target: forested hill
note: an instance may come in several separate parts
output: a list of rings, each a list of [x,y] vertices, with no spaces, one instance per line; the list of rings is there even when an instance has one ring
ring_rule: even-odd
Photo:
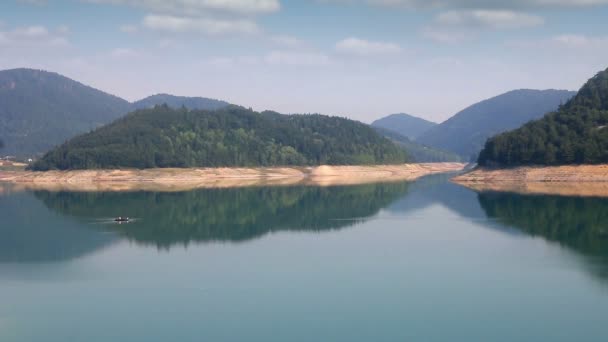
[[[429,129],[437,124],[433,122],[426,120],[404,113],[400,113],[398,114],[392,114],[374,121],[371,125],[375,127],[379,127],[385,129],[395,132],[412,140],[416,139],[419,136],[424,133]]]
[[[113,121],[136,109],[150,108],[166,103],[169,107],[212,110],[225,107],[230,104],[223,101],[199,97],[186,97],[161,94],[151,96],[133,103],[90,87],[55,73],[30,69],[0,70],[0,138],[4,143],[4,148],[0,145],[1,154],[26,158],[38,156],[71,138]]]
[[[4,142],[3,155],[32,156],[46,151],[67,139],[114,120],[128,112],[132,105],[125,100],[84,85],[55,73],[29,69],[14,69],[0,72],[0,137]]]
[[[580,90],[576,96],[556,111],[548,114],[540,120],[531,122],[516,130],[498,135],[488,140],[478,159],[478,163],[483,166],[511,166],[533,164],[541,165],[586,164],[608,163],[608,68],[589,80]]]
[[[451,152],[441,150],[419,144],[400,134],[390,130],[380,127],[374,127],[375,130],[381,135],[387,138],[397,145],[404,149],[412,162],[426,163],[431,162],[461,162],[462,158],[458,155]]]
[[[224,101],[200,97],[191,97],[177,96],[166,94],[156,94],[135,102],[132,105],[133,110],[151,108],[160,105],[166,104],[170,107],[175,108],[181,108],[182,106],[192,110],[194,109],[213,110],[219,109],[231,105]]]
[[[577,93],[564,90],[537,90],[524,89],[511,91],[475,104],[463,110],[444,122],[432,128],[415,140],[419,143],[456,153],[467,159],[475,160],[487,139],[497,134],[519,127],[529,121],[540,118],[545,114],[558,108],[561,104],[565,103]]]
[[[345,164],[382,164],[407,162],[405,152],[365,124],[343,118],[318,115],[284,115],[272,112],[259,113],[236,106],[231,106],[215,111],[176,109],[163,105],[151,109],[139,110],[94,131],[77,137],[52,150],[31,166],[33,170],[108,168],[198,167]]]

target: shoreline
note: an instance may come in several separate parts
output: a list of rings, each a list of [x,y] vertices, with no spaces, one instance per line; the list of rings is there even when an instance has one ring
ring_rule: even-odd
[[[13,190],[85,191],[134,191],[138,190],[157,191],[181,191],[202,188],[225,188],[250,186],[303,185],[329,186],[338,185],[352,185],[381,182],[390,182],[413,180],[431,174],[461,171],[466,164],[458,163],[421,163],[413,164],[358,166],[338,166],[284,167],[230,168],[190,168],[180,169],[176,168],[136,170],[132,169],[110,170],[83,170],[38,172],[30,171],[0,171],[0,185],[7,184]]]
[[[464,174],[454,177],[450,181],[478,192],[490,191],[503,192],[511,192],[523,194],[574,196],[608,197],[608,164],[601,164],[597,165],[575,165],[553,166],[526,166],[504,169],[496,169],[478,168]]]

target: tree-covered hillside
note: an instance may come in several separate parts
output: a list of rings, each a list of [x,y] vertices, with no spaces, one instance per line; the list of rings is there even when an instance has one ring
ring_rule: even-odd
[[[131,104],[124,100],[84,85],[55,73],[28,69],[14,69],[0,72],[0,136],[4,142],[3,154],[21,157],[27,157],[42,153],[72,137],[112,121],[128,112]]]
[[[176,108],[186,107],[188,109],[216,110],[231,105],[224,101],[200,97],[191,97],[177,96],[166,94],[158,94],[147,97],[132,104],[132,110],[151,108],[160,105],[167,104],[169,107]]]
[[[498,135],[488,140],[478,159],[478,163],[483,166],[510,166],[531,164],[544,165],[579,164],[584,163],[591,164],[604,163],[608,162],[608,89],[608,69],[599,73],[585,84],[574,98],[554,112],[548,114],[540,120],[531,122],[516,130]]]
[[[545,114],[558,108],[560,104],[567,102],[576,93],[563,90],[515,90],[475,104],[463,110],[444,122],[430,129],[424,134],[415,140],[419,143],[456,153],[468,160],[474,160],[488,138],[500,133],[517,128],[529,121],[540,118]]]
[[[412,140],[414,140],[432,127],[436,126],[436,123],[403,113],[399,113],[386,116],[372,122],[372,126],[386,129],[395,132]]]
[[[407,137],[393,131],[379,127],[374,127],[375,130],[381,135],[387,138],[397,145],[404,149],[412,162],[426,163],[429,162],[458,162],[463,161],[461,157],[453,153],[418,144],[412,141]]]
[[[2,150],[2,155],[12,155],[22,158],[39,156],[56,146],[77,135],[81,134],[108,123],[136,109],[151,108],[157,105],[165,104],[175,108],[185,107],[191,109],[215,110],[230,105],[223,101],[199,97],[185,97],[161,94],[151,96],[133,103],[84,85],[58,74],[39,70],[26,69],[0,70],[0,137],[4,142],[6,148]]]
[[[284,115],[272,112],[259,113],[236,106],[231,106],[215,111],[189,110],[185,108],[174,109],[164,105],[151,109],[139,110],[95,131],[76,137],[49,152],[31,167],[35,170],[62,169],[113,168],[194,167],[292,165],[404,163],[407,159],[405,152],[365,124],[343,118],[318,115]]]

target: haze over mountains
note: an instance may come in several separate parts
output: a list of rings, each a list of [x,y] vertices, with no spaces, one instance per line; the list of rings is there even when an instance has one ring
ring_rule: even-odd
[[[577,95],[554,112],[550,113],[538,120],[528,123],[517,129],[495,136],[489,140],[479,155],[479,165],[488,166],[548,165],[581,164],[595,164],[608,162],[608,93],[608,68],[587,81],[580,90]]]
[[[29,69],[0,70],[0,138],[4,143],[3,155],[12,155],[20,157],[29,157],[39,155],[70,138],[111,122],[136,109],[147,108],[166,103],[177,108],[181,107],[213,110],[230,105],[226,102],[212,99],[180,97],[163,94],[154,95],[133,103],[85,85],[53,72]]]
[[[227,108],[232,105],[224,101],[199,97],[184,97],[165,94],[157,94],[132,103],[120,98],[95,89],[55,73],[28,69],[0,70],[0,139],[5,143],[1,154],[22,157],[40,156],[44,153],[74,137],[98,128],[139,109],[150,109],[163,104],[175,109],[213,111]],[[475,104],[463,110],[444,122],[438,124],[404,113],[390,115],[372,122],[373,130],[365,131],[366,139],[380,143],[382,147],[374,153],[363,153],[368,159],[361,161],[368,164],[372,160],[396,160],[400,158],[385,158],[373,154],[387,148],[381,140],[368,134],[381,135],[408,152],[410,161],[430,162],[437,161],[474,160],[488,138],[500,133],[519,127],[529,121],[540,118],[546,113],[555,110],[577,93],[561,90],[535,90],[523,89],[511,91]],[[324,140],[325,146],[342,146],[342,142]],[[310,157],[300,157],[297,162],[292,160],[288,163],[301,164],[302,160],[313,161]],[[332,134],[328,131],[324,139],[328,139]],[[363,147],[358,145],[349,153]],[[346,158],[352,163],[356,159]],[[293,146],[299,154],[298,146]],[[337,133],[341,127],[335,127]],[[340,139],[347,139],[346,134]]]
[[[371,125],[375,127],[379,127],[396,132],[412,140],[414,140],[422,134],[438,124],[418,117],[403,113],[398,114],[392,114],[374,121]]]
[[[230,105],[230,103],[224,101],[200,97],[191,97],[177,96],[166,94],[156,94],[135,102],[132,105],[132,110],[151,108],[157,105],[167,104],[169,107],[176,108],[184,107],[188,109],[216,110]]]
[[[84,85],[55,73],[36,70],[22,69],[0,71],[0,136],[5,145],[2,154],[6,155],[29,156],[35,155],[46,151],[69,138],[112,121],[122,116],[130,110],[131,104],[125,100]]]
[[[457,154],[443,150],[419,144],[407,137],[400,134],[393,130],[390,130],[385,128],[372,126],[379,134],[392,141],[393,143],[407,151],[409,159],[415,162],[460,162],[464,159]]]
[[[416,139],[416,142],[456,153],[469,160],[475,160],[487,139],[497,134],[516,128],[529,121],[541,118],[545,114],[554,110],[574,96],[576,92],[564,90],[535,90],[523,89],[511,91],[475,104],[463,110],[444,122],[431,128]]]

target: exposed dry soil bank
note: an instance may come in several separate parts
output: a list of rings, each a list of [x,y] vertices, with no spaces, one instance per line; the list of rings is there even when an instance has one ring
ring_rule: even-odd
[[[505,169],[489,169],[479,168],[453,178],[452,181],[477,191],[503,191],[527,194],[540,194],[574,196],[589,196],[608,197],[608,164],[600,165],[576,165],[545,167],[521,167]]]
[[[278,167],[268,168],[207,168],[173,169],[121,170],[86,170],[35,172],[25,171],[0,171],[0,183],[11,184],[11,190],[27,189],[81,191],[126,191],[139,190],[162,191],[178,191],[199,188],[239,187],[261,185],[288,185],[305,184],[325,186],[362,184],[367,183],[412,180],[429,174],[460,171],[465,164],[457,163],[426,163],[416,164],[361,166]]]

